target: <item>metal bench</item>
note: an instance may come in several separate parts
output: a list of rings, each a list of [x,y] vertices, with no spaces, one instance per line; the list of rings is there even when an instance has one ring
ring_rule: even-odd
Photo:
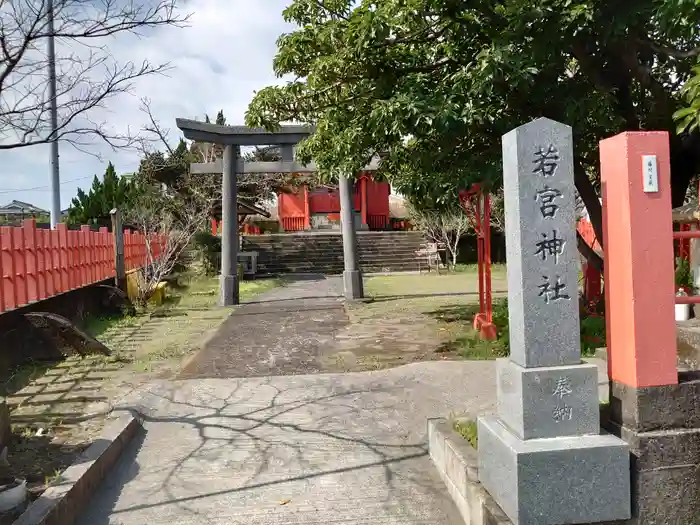
[[[422,273],[422,262],[426,262],[429,273],[434,268],[439,274],[442,263],[440,252],[446,248],[440,246],[438,243],[427,243],[414,253],[418,256],[419,273]]]

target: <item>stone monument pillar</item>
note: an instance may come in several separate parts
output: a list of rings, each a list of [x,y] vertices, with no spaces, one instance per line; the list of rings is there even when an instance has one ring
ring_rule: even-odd
[[[628,442],[633,455],[632,482],[634,524],[700,524],[700,372],[678,372],[675,312],[669,139],[667,132],[636,132],[617,135],[600,143],[604,214],[607,345],[611,384],[610,407],[610,429]]]
[[[511,131],[503,137],[503,156],[509,314],[510,358],[497,361],[497,415],[478,419],[479,479],[512,521],[520,525],[550,525],[591,523],[630,518],[629,446],[617,437],[600,433],[597,366],[581,362],[575,220],[572,131],[567,125],[542,118]]]

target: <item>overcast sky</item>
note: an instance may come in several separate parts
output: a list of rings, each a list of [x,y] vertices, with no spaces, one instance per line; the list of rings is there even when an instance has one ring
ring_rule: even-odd
[[[294,29],[282,20],[281,12],[292,0],[188,0],[184,10],[193,13],[189,28],[163,28],[149,34],[147,38],[137,39],[127,35],[109,42],[109,48],[119,62],[148,60],[154,63],[170,62],[174,66],[167,76],[156,76],[138,79],[132,95],[122,95],[110,102],[109,119],[113,125],[140,129],[144,123],[144,115],[139,111],[140,99],[149,97],[155,117],[170,130],[170,141],[176,143],[180,136],[174,122],[176,117],[203,119],[206,112],[213,118],[219,109],[223,110],[229,124],[243,124],[245,111],[256,90],[281,81],[274,76],[272,67],[277,37]],[[49,180],[49,150],[44,145],[1,152],[0,173],[0,207],[15,198],[48,209],[50,205]],[[102,161],[65,145],[61,145],[61,208],[67,208],[78,187],[89,188],[93,175],[103,175],[108,160],[115,164],[118,173],[134,172],[139,159],[135,152],[113,152],[96,143],[92,150],[104,156]]]

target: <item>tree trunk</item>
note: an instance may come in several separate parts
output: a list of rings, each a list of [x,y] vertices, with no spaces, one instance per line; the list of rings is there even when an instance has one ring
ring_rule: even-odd
[[[575,185],[586,207],[590,221],[601,248],[603,248],[602,206],[597,193],[581,162],[578,159],[575,163],[574,175]],[[581,236],[577,234],[577,244],[581,253],[587,261],[602,272],[604,264],[603,258],[595,251],[585,243]]]
[[[11,426],[10,413],[5,398],[0,398],[0,453],[3,448],[9,445],[11,440],[12,435],[11,430]]]

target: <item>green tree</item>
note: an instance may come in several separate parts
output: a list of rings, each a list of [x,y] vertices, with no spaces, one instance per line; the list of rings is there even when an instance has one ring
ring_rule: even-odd
[[[696,75],[689,79],[683,87],[681,92],[687,102],[687,106],[680,109],[673,115],[679,124],[677,130],[680,134],[685,131],[692,132],[700,128],[700,64],[692,70]]]
[[[689,78],[700,48],[700,5],[698,0],[507,0],[496,2],[484,0],[361,0],[294,0],[284,12],[284,18],[300,28],[279,38],[274,67],[277,76],[292,75],[299,80],[261,90],[250,104],[245,123],[274,129],[280,122],[293,121],[316,124],[316,133],[299,147],[302,160],[314,159],[328,177],[341,170],[352,174],[378,152],[384,155],[382,167],[395,187],[415,202],[421,200],[432,206],[456,201],[458,190],[478,181],[497,188],[501,183],[501,135],[534,118],[544,116],[573,126],[575,146],[575,183],[602,242],[602,223],[598,192],[598,141],[625,130],[668,130],[671,134],[673,204],[680,205],[700,164],[700,136],[697,130],[677,134],[672,114],[683,106],[680,89]]]
[[[111,223],[110,212],[113,208],[118,208],[124,211],[134,197],[136,188],[129,178],[118,176],[111,161],[106,170],[102,181],[95,176],[90,190],[86,193],[83,189],[79,188],[77,192],[77,196],[72,199],[68,214],[68,222],[72,224],[85,224],[105,226]]]

